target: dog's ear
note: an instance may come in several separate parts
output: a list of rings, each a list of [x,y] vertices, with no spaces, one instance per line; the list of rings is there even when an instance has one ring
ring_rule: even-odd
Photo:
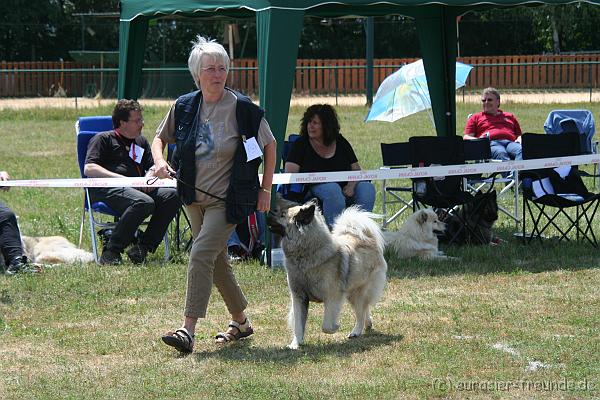
[[[317,207],[319,207],[319,202],[318,198],[313,197],[308,201],[304,204],[307,205],[313,205]]]
[[[316,205],[311,201],[305,205],[299,210],[294,219],[298,225],[307,225],[311,223],[314,217]]]
[[[428,219],[427,211],[426,213],[424,210],[420,210],[416,212],[418,213],[417,217],[417,222],[422,225],[426,223]]]

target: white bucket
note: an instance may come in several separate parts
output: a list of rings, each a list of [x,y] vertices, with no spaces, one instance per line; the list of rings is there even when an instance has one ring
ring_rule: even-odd
[[[282,248],[273,248],[271,251],[271,266],[274,267],[284,267],[285,265],[285,256]]]

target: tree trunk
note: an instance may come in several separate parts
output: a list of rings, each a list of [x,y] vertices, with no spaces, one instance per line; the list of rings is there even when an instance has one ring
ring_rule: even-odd
[[[557,25],[556,16],[552,13],[551,18],[552,36],[553,40],[553,44],[554,54],[559,54],[561,53],[560,46],[560,37]]]

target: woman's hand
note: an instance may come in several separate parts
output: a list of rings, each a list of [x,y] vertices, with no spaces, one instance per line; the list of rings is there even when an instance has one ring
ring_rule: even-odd
[[[346,197],[350,198],[350,197],[354,196],[354,191],[356,184],[355,182],[349,182],[343,189],[343,193]]]
[[[170,178],[171,176],[170,174],[175,172],[172,169],[164,159],[159,159],[155,162],[154,169],[154,176],[158,176],[157,177],[162,179],[166,178]]]
[[[258,194],[258,198],[257,211],[262,212],[269,212],[270,210],[271,194],[261,189]]]

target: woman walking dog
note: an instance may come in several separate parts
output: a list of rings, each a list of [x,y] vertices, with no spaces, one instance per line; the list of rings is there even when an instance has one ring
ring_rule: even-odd
[[[152,147],[157,177],[165,178],[174,173],[163,157],[166,143],[176,143],[178,190],[191,222],[194,240],[190,253],[183,323],[181,327],[162,336],[163,342],[182,352],[192,352],[197,319],[205,317],[213,282],[217,287],[227,306],[231,319],[227,329],[214,337],[217,343],[231,342],[251,335],[254,331],[245,312],[248,303],[229,265],[226,244],[233,229],[253,211],[267,212],[270,208],[270,194],[275,164],[276,143],[267,122],[263,117],[264,111],[252,103],[250,99],[225,87],[230,60],[222,45],[199,36],[193,45],[188,61],[189,69],[199,90],[182,96],[174,104],[158,128]],[[265,155],[262,185],[258,182],[258,169],[261,153]]]

